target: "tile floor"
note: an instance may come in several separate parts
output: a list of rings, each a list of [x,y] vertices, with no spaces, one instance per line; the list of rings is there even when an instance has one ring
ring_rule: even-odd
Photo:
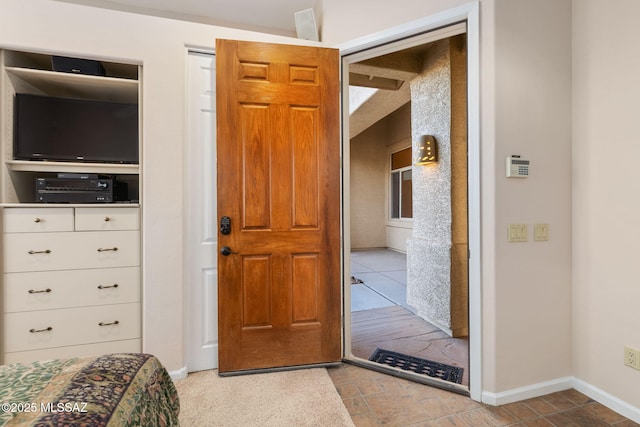
[[[452,338],[438,328],[418,317],[401,306],[395,305],[391,307],[378,308],[354,312],[351,318],[351,350],[353,355],[359,358],[367,360],[377,348],[383,349],[462,368],[463,372],[460,385],[469,387],[469,343],[467,338]]]
[[[535,427],[606,427],[610,426],[623,427],[640,427],[640,425],[627,419],[575,390],[569,390],[498,407],[487,406],[474,401],[465,396],[372,371],[352,365],[343,364],[334,368],[328,368],[329,373],[344,403],[357,427],[385,425],[402,427],[457,426],[461,427],[504,426]]]
[[[415,309],[406,303],[406,285],[407,281],[406,266],[406,255],[401,253],[385,249],[375,249],[371,250],[351,251],[351,275],[365,283],[353,284],[351,288],[351,306],[352,312],[356,311],[400,305],[415,313]]]
[[[466,427],[499,426],[542,427],[609,427],[640,427],[637,423],[627,419],[575,390],[569,390],[498,407],[483,405],[462,395],[343,363],[338,367],[327,369],[356,426],[375,426],[382,425],[403,427],[454,426]],[[415,310],[406,303],[406,255],[387,250],[373,250],[369,251],[354,251],[351,255],[351,274],[365,283],[352,285],[352,311],[361,316],[373,314],[377,316],[399,305],[415,313]]]
[[[415,309],[406,303],[406,255],[398,252],[386,249],[351,251],[351,275],[364,283],[351,284],[351,351],[354,356],[367,360],[377,348],[394,351],[408,355],[463,368],[462,385],[469,387],[469,373],[468,338],[452,338],[430,323],[415,315]]]

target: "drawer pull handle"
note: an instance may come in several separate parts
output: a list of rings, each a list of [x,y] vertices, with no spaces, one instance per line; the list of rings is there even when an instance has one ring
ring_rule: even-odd
[[[98,325],[102,327],[103,326],[118,325],[120,322],[118,320],[114,320],[116,321],[106,323],[104,322],[99,322],[99,324]]]
[[[36,333],[52,331],[53,328],[50,325],[49,327],[42,329],[35,329],[33,328],[28,331],[31,333]]]
[[[105,289],[114,288],[118,288],[119,286],[118,284],[115,284],[111,285],[98,285],[98,289]]]
[[[35,223],[39,223],[43,221],[41,218],[36,217],[34,220]]]
[[[44,290],[35,290],[31,289],[27,292],[30,294],[45,293],[49,293],[53,291],[49,288],[48,288]]]
[[[113,252],[118,251],[118,248],[116,247],[112,247],[114,248],[98,248],[97,251],[100,252],[115,251]]]
[[[108,222],[112,219],[111,218],[107,216],[107,217],[104,218],[105,223],[106,222]]]
[[[52,251],[48,249],[40,251],[29,250],[28,253],[32,255],[35,254],[50,254]]]

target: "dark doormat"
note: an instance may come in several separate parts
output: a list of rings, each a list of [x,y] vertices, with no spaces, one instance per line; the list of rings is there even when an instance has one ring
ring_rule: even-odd
[[[403,354],[387,350],[377,348],[368,360],[395,367],[451,382],[461,384],[464,370],[463,368],[453,366],[428,360],[410,356]]]

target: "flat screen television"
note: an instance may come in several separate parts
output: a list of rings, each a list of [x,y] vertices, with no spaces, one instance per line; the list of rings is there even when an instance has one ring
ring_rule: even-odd
[[[139,160],[138,145],[138,105],[130,104],[63,98],[25,94],[16,94],[14,116],[14,159],[22,160],[116,163],[129,164],[137,164]]]

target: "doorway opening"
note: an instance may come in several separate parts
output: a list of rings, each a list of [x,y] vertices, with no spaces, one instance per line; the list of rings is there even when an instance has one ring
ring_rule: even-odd
[[[345,274],[350,285],[345,284],[345,355],[347,361],[469,395],[470,388],[469,327],[469,231],[467,143],[467,48],[466,25],[462,23],[343,57],[343,76],[348,78],[349,132],[344,135],[344,152],[349,154],[349,165],[345,180],[346,196],[345,223],[349,224],[345,238]],[[431,165],[416,165],[417,143],[422,135],[436,136],[439,159]],[[391,356],[377,357],[381,351],[390,352]],[[417,364],[428,369],[414,369]]]

